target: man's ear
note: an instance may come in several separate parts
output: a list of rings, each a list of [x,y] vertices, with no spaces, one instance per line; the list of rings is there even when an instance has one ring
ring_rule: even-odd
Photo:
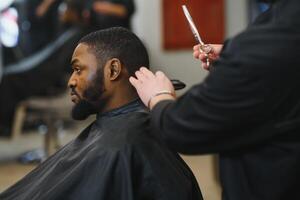
[[[111,59],[107,62],[108,67],[107,65],[107,67],[109,74],[108,72],[109,76],[109,80],[115,80],[120,76],[122,69],[122,65],[119,59],[115,58],[113,58]]]

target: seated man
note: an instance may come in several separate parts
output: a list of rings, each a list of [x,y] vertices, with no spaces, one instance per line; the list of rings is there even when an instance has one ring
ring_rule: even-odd
[[[73,73],[69,81],[69,86],[71,90],[71,98],[75,105],[72,112],[73,119],[83,120],[91,114],[97,114],[97,119],[90,125],[75,139],[61,149],[21,180],[0,195],[1,200],[11,199],[15,200],[24,199],[33,200],[82,199],[87,200],[98,199],[103,200],[142,199],[181,200],[194,199],[201,200],[202,196],[195,179],[189,168],[176,153],[170,151],[161,140],[155,131],[151,131],[149,117],[128,79],[141,66],[149,66],[149,58],[145,47],[135,34],[123,28],[111,28],[89,34],[81,39],[73,54],[71,64],[73,69]]]

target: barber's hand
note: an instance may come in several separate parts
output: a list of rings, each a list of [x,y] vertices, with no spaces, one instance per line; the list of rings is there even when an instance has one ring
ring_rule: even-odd
[[[212,51],[208,55],[205,53],[200,51],[200,45],[195,45],[193,48],[193,54],[194,58],[201,60],[202,64],[202,67],[208,71],[210,66],[207,66],[207,55],[209,59],[209,63],[211,63],[217,59],[218,59],[220,53],[222,49],[223,45],[217,44],[208,44],[212,47]]]
[[[151,110],[159,101],[164,100],[170,99],[174,100],[175,98],[175,93],[174,88],[171,82],[168,78],[163,72],[159,71],[158,71],[154,74],[146,68],[145,67],[141,67],[139,71],[136,71],[135,76],[136,74],[136,78],[132,77],[130,77],[129,81],[136,89],[138,94],[145,105]]]

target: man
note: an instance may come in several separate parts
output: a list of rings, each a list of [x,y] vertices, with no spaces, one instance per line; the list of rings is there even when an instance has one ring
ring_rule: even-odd
[[[197,85],[176,101],[173,95],[173,89],[167,77],[161,71],[154,74],[144,68],[135,73],[138,79],[130,78],[131,82],[136,88],[143,102],[150,107],[155,127],[159,128],[163,137],[170,147],[177,151],[190,154],[219,153],[220,157],[220,173],[224,200],[269,200],[300,199],[300,192],[298,188],[298,182],[300,178],[300,94],[299,90],[300,82],[300,0],[278,0],[245,31],[225,43],[223,49],[219,46],[214,46],[214,53],[208,57],[216,59],[210,67],[210,73],[203,83]],[[199,46],[195,46],[194,56],[205,62],[205,55],[198,53]]]
[[[133,87],[129,83],[128,79],[141,65],[148,66],[149,64],[147,51],[141,41],[131,32],[123,28],[112,28],[92,33],[81,39],[73,54],[71,63],[73,70],[69,83],[71,90],[72,100],[75,104],[72,113],[74,119],[84,119],[91,114],[97,113],[97,119],[82,132],[79,136],[64,147],[16,184],[0,195],[0,199],[54,200],[59,199],[100,199],[104,200],[155,199],[173,200],[202,199],[201,194],[194,177],[189,169],[179,156],[167,149],[156,134],[149,129],[149,118]]]

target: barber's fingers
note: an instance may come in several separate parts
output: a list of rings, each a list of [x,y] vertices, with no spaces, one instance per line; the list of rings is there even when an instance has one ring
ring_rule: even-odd
[[[131,84],[132,85],[134,86],[132,87],[139,88],[140,84],[141,86],[141,81],[140,81],[137,79],[131,76],[129,79],[129,81]]]
[[[138,80],[143,82],[143,80],[147,79],[145,75],[140,71],[136,71],[135,73],[135,77],[136,76]]]
[[[193,47],[193,56],[195,59],[199,59],[199,56],[201,52],[199,51],[199,47],[201,46],[197,45]]]
[[[146,79],[155,79],[155,76],[151,71],[144,67],[142,67],[137,71],[136,70],[135,74],[138,80],[140,80],[144,81]]]
[[[163,78],[167,76],[161,71],[157,71],[155,74],[155,76],[159,78]]]
[[[202,61],[203,62],[205,62],[207,57],[208,55],[209,57],[209,55],[203,52],[199,51],[199,49],[194,49],[193,56],[195,59],[198,59]]]
[[[200,53],[198,58],[203,62],[206,62],[207,59],[209,55],[208,55],[204,53]]]
[[[148,69],[145,67],[141,67],[139,71],[145,75],[143,76],[146,76],[148,78],[155,78],[154,74]]]
[[[195,59],[199,59],[199,52],[194,51],[193,54],[193,56]]]
[[[143,83],[143,81],[150,80],[154,81],[156,78],[161,79],[168,79],[165,74],[161,71],[157,71],[155,74],[155,75],[149,70],[146,68],[142,67],[141,69],[135,72],[136,79],[135,77],[134,80],[132,76],[132,80],[138,84],[141,83]]]
[[[200,47],[200,45],[196,45],[194,46],[193,47],[194,52],[195,51],[199,51]]]
[[[201,65],[203,69],[208,70],[210,69],[210,66],[207,65],[207,62],[202,62]]]
[[[207,65],[207,60],[208,58],[210,63],[211,62],[214,60],[210,59],[209,55],[205,54],[200,54],[199,56],[199,60],[201,60],[201,65],[203,69],[208,70],[211,68],[209,67],[211,66]]]

